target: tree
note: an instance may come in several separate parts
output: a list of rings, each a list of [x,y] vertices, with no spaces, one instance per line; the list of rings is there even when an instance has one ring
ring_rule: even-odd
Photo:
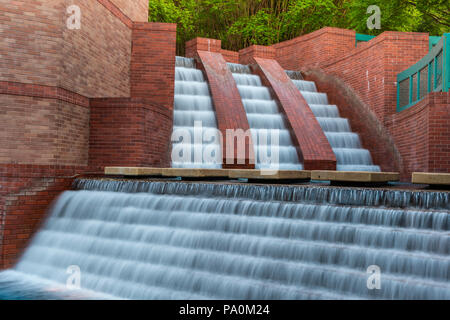
[[[441,35],[449,29],[449,17],[448,0],[277,0],[149,0],[149,21],[169,22],[178,24],[177,40],[177,54],[183,54],[185,42],[195,37],[204,37],[221,39],[223,48],[236,51],[252,44],[269,45],[320,29],[326,26],[332,26],[356,30],[361,33],[377,35],[386,30],[401,31],[413,31],[428,32],[432,35]],[[378,5],[381,10],[381,29],[368,30],[367,21],[370,15],[366,9],[371,5]]]

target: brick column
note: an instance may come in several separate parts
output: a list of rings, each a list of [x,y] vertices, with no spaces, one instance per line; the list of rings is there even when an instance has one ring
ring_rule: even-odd
[[[165,167],[170,166],[170,137],[172,130],[172,122],[173,114],[172,110],[160,105],[138,98],[105,98],[101,99],[91,99],[91,107],[89,165],[108,166],[142,166]]]
[[[332,149],[322,129],[306,101],[298,89],[284,71],[284,70],[275,59],[275,49],[271,47],[257,46],[251,46],[239,52],[241,64],[251,64],[253,71],[260,76],[265,85],[272,89],[275,97],[278,101],[282,109],[293,132],[294,141],[297,145],[300,157],[306,170],[336,170],[336,158]]]
[[[226,61],[222,55],[221,50],[221,41],[213,39],[196,38],[186,43],[186,55],[197,59],[198,65],[204,72],[208,80],[214,106],[219,129],[223,137],[223,167],[226,168],[254,169],[254,151],[250,131],[244,142],[245,144],[245,158],[238,157],[237,153],[238,149],[238,143],[230,142],[231,136],[227,135],[227,130],[241,130],[245,131],[249,130],[249,126],[244,107],[235,81],[227,66]]]
[[[132,43],[131,70],[130,78],[131,86],[131,98],[143,98],[173,110],[174,91],[175,69],[176,39],[176,25],[164,23],[134,23],[132,33]]]
[[[110,166],[145,166],[170,167],[170,139],[173,123],[173,113],[176,37],[176,25],[163,23],[148,23],[134,22],[132,30],[132,45],[130,75],[130,98],[113,98],[91,99],[90,146],[90,152],[89,163],[93,165]]]

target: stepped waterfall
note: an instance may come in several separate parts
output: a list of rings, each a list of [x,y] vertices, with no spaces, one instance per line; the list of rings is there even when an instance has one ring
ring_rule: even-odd
[[[148,179],[76,179],[72,189],[61,194],[52,206],[45,221],[13,268],[0,272],[0,299],[241,299],[245,300],[310,299],[450,299],[450,192],[320,186],[316,184],[304,185],[277,185],[247,184],[240,181],[214,182],[194,182]],[[194,59],[177,57],[175,75],[174,120],[172,139],[172,166],[178,168],[222,168],[222,150],[215,112],[208,85],[201,70],[196,69]],[[253,140],[257,169],[303,170],[303,166],[284,115],[259,76],[251,74],[249,66],[229,63],[245,109]],[[348,120],[340,117],[337,106],[328,104],[327,94],[318,92],[314,82],[303,80],[299,72],[286,71],[309,104],[336,154],[338,170],[353,171],[380,171],[379,167],[373,164],[369,151],[362,148],[358,134],[352,132]],[[4,252],[4,243],[0,242],[0,253]]]
[[[65,192],[54,205],[47,220],[13,269],[0,273],[0,297],[56,298],[191,299],[450,299],[450,193],[304,186],[281,186],[234,184],[81,179],[75,181],[74,190]],[[69,265],[79,267],[81,291],[66,289]],[[368,287],[368,269],[376,265],[381,273],[380,289]]]
[[[247,116],[252,136],[256,161],[255,166],[258,169],[302,170],[303,166],[299,161],[297,150],[293,143],[290,131],[287,129],[285,117],[280,111],[278,105],[272,98],[269,89],[262,85],[260,77],[252,74],[248,66],[238,64],[228,63],[230,69],[236,82]],[[278,159],[270,158],[266,162],[264,156],[273,156],[274,154],[278,155]]]
[[[362,148],[358,134],[351,131],[350,125],[348,119],[339,117],[339,111],[337,105],[329,105],[327,94],[318,92],[314,82],[302,80],[300,75],[294,71],[287,71],[287,73],[300,91],[306,100],[317,119],[325,134],[336,156],[337,162],[337,170],[342,171],[372,171],[377,172],[381,171],[379,166],[373,165],[371,156],[368,150]]]
[[[208,168],[213,169],[222,167],[222,151],[215,113],[207,82],[205,80],[202,71],[195,68],[195,60],[182,57],[176,57],[175,82],[174,111],[174,118],[172,139],[173,143],[172,148],[172,167],[179,168]]]

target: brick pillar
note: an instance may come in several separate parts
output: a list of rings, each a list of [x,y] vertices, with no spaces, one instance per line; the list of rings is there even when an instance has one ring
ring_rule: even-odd
[[[90,147],[89,160],[90,165],[107,166],[139,166],[166,167],[170,166],[169,147],[170,136],[172,131],[172,122],[173,114],[172,110],[139,98],[103,98],[99,99],[91,99]]]
[[[134,22],[132,32],[132,51],[130,71],[131,98],[115,98],[91,99],[90,148],[90,154],[89,163],[93,165],[110,166],[145,166],[170,167],[170,139],[173,123],[173,113],[176,37],[176,25],[163,23],[146,23]]]
[[[164,23],[134,23],[132,33],[132,44],[131,73],[130,77],[132,98],[143,98],[170,109],[173,109],[175,70],[176,38],[176,25]]]
[[[240,63],[245,64],[250,64],[254,72],[260,76],[265,85],[272,89],[274,96],[278,101],[285,115],[293,133],[294,141],[297,145],[300,157],[306,170],[336,170],[336,158],[332,149],[322,129],[306,101],[298,89],[284,71],[284,70],[275,59],[275,49],[271,47],[257,46],[252,46],[239,51]]]
[[[186,56],[196,58],[199,66],[204,72],[208,81],[216,114],[219,129],[223,137],[223,168],[254,169],[254,150],[250,131],[248,131],[248,135],[243,142],[242,140],[244,151],[243,157],[238,157],[239,141],[229,141],[234,138],[230,135],[226,133],[228,129],[245,131],[249,130],[249,126],[244,107],[235,81],[227,66],[226,61],[221,53],[221,40],[201,38],[196,38],[186,43]]]

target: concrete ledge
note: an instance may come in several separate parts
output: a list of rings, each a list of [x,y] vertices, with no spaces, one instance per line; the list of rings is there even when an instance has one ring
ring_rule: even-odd
[[[233,169],[230,168],[228,177],[234,179],[240,178],[245,179],[271,180],[310,180],[311,172],[306,170],[301,171],[295,170],[280,170],[272,174],[262,174],[260,170]]]
[[[311,171],[311,179],[314,180],[344,182],[372,183],[379,183],[399,180],[399,173],[389,172],[361,172],[353,171],[355,172],[347,171]]]
[[[450,173],[430,173],[418,172],[414,172],[412,175],[412,183],[419,184],[441,185],[450,185]]]
[[[224,169],[196,169],[174,168],[166,168],[162,170],[162,175],[166,177],[172,177],[193,178],[228,178],[228,170]]]
[[[104,171],[105,175],[114,175],[135,176],[161,176],[162,174],[162,168],[140,167],[105,167]]]
[[[305,170],[301,171],[295,170],[283,170],[275,171],[274,174],[262,174],[261,170],[251,169],[197,169],[175,168],[125,167],[105,167],[105,175],[139,176],[158,176],[171,177],[194,178],[202,178],[206,179],[211,178],[237,179],[240,178],[245,179],[268,180],[298,180],[310,180],[311,176],[311,171]]]

